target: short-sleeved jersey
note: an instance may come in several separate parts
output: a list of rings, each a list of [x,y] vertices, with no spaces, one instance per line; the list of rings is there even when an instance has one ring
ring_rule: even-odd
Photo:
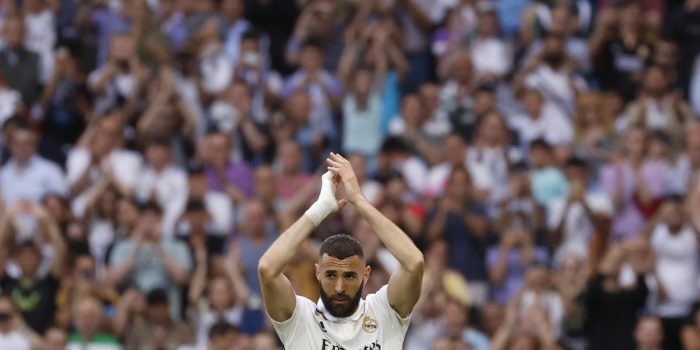
[[[411,317],[401,318],[390,306],[387,297],[387,286],[385,285],[375,294],[369,294],[365,300],[361,300],[355,313],[347,318],[335,318],[327,314],[321,300],[316,304],[304,297],[296,296],[296,306],[291,318],[283,322],[271,321],[286,350],[401,350]]]

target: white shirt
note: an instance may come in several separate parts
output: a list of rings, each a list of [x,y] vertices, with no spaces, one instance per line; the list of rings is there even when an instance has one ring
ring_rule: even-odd
[[[500,78],[509,71],[512,65],[511,54],[509,49],[505,42],[494,37],[480,38],[474,41],[471,45],[471,57],[473,62],[477,77],[482,77],[487,74],[493,74]]]
[[[142,164],[142,160],[138,153],[126,150],[113,150],[106,159],[110,163],[112,171],[116,179],[123,185],[131,189],[135,188],[141,172]],[[90,171],[90,181],[91,185],[97,183],[102,175],[102,171],[97,167],[91,167],[92,159],[90,151],[85,148],[72,148],[68,155],[66,164],[67,172],[67,177],[69,185],[76,183],[86,171]],[[85,210],[87,189],[78,196],[72,201],[72,209],[74,214],[79,217],[83,216]]]
[[[560,224],[562,220],[566,220],[563,227],[563,239],[555,255],[555,261],[560,262],[566,255],[571,254],[580,257],[586,257],[588,253],[590,241],[594,229],[592,218],[588,216],[582,204],[578,202],[572,203],[569,207],[567,211],[565,211],[568,198],[562,197],[551,201],[547,209],[547,225],[549,230],[555,230]],[[612,216],[614,211],[611,198],[606,193],[590,193],[585,195],[585,201],[594,214],[601,214]]]
[[[12,158],[0,171],[0,185],[2,188],[3,199],[8,206],[13,204],[21,199],[28,199],[35,202],[40,201],[45,195],[53,193],[64,195],[67,193],[67,186],[64,174],[58,165],[39,156],[33,156],[28,162],[24,169],[18,169],[16,162]]]
[[[574,115],[576,99],[576,89],[581,90],[586,88],[585,82],[579,75],[571,75],[565,72],[560,71],[556,71],[547,65],[542,64],[524,78],[524,83],[527,87],[535,89],[541,92],[547,102],[551,103],[556,110],[563,116],[573,119]]]
[[[375,294],[369,294],[365,300],[361,300],[355,313],[348,317],[339,319],[332,316],[326,311],[321,300],[316,305],[310,300],[300,296],[296,296],[296,307],[291,318],[283,322],[271,321],[286,350],[337,350],[341,349],[354,350],[358,349],[363,350],[375,349],[398,350],[402,349],[404,340],[410,321],[410,316],[402,319],[390,306],[387,297],[387,286],[385,285]]]
[[[183,169],[170,165],[158,174],[152,167],[149,167],[142,172],[136,193],[138,199],[145,200],[150,198],[151,194],[155,192],[155,199],[163,210],[163,233],[169,236],[173,234],[175,224],[181,213],[181,208],[185,207],[187,199],[187,176]]]
[[[0,333],[0,349],[25,350],[31,350],[32,348],[30,343],[27,337],[21,333],[17,331],[11,331],[9,334]]]
[[[4,125],[5,121],[15,114],[18,108],[22,102],[21,95],[18,91],[10,89],[9,87],[2,87],[0,90],[0,125]]]
[[[698,300],[698,293],[697,288],[699,273],[698,243],[695,234],[691,228],[686,226],[678,233],[672,235],[667,225],[661,223],[653,231],[651,237],[651,245],[657,257],[656,266],[657,275],[667,294],[667,299],[658,302],[656,312],[660,317],[682,317],[686,315],[694,301]]]
[[[412,156],[398,164],[398,169],[401,173],[412,191],[415,193],[422,193],[423,189],[425,185],[428,173],[428,169],[424,162],[417,157]]]
[[[534,119],[527,115],[517,115],[509,118],[509,122],[510,128],[514,129],[519,135],[521,144],[524,150],[529,148],[529,143],[538,138],[544,138],[549,144],[554,145],[571,144],[574,139],[574,130],[571,121],[557,109],[549,103],[545,103],[539,117]]]

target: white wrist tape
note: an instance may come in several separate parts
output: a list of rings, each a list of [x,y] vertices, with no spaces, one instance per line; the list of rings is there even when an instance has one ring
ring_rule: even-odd
[[[305,213],[312,221],[316,227],[329,215],[338,210],[338,204],[335,197],[335,193],[337,185],[333,182],[333,174],[329,171],[322,176],[322,181],[320,195],[316,202],[313,203]]]

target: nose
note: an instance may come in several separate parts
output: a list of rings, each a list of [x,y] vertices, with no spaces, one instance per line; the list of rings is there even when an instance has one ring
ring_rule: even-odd
[[[344,293],[345,289],[345,287],[344,283],[342,279],[338,279],[335,284],[335,293],[337,294]]]

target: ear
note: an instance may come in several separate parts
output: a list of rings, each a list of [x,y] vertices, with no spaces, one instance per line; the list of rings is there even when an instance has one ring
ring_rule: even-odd
[[[318,281],[320,282],[320,271],[318,263],[316,263],[314,264],[315,268],[315,274]]]
[[[371,267],[368,265],[367,265],[364,272],[364,280],[365,284],[367,283],[371,272]]]

